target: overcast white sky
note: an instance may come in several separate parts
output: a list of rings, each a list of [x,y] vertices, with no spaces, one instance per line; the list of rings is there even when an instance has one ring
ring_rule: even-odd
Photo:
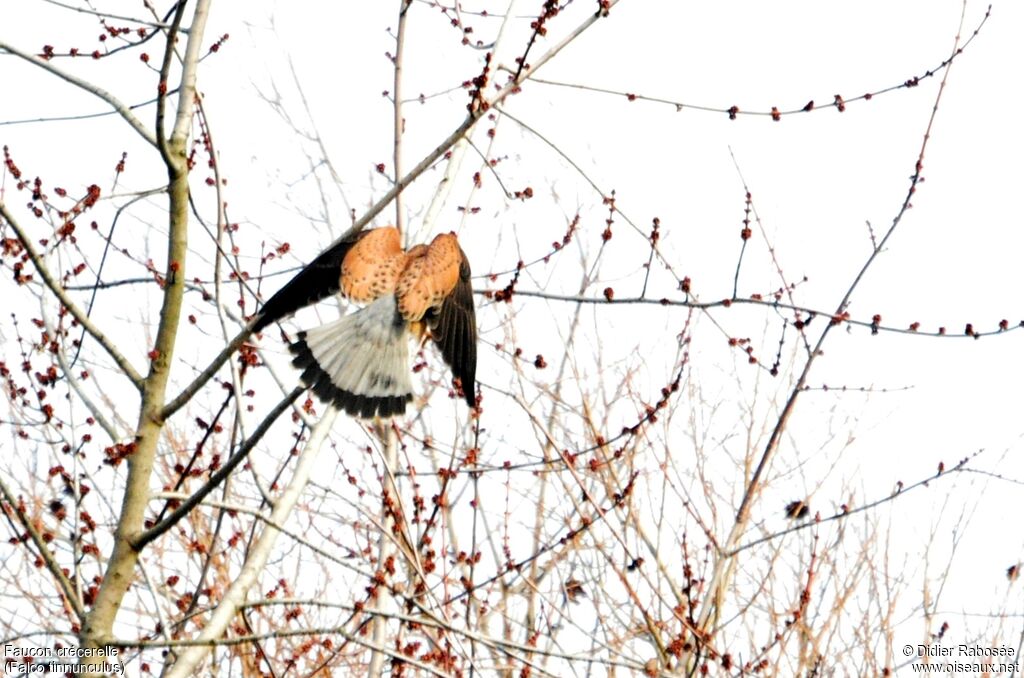
[[[868,220],[878,234],[888,227],[905,194],[940,79],[931,78],[918,87],[851,104],[843,115],[832,108],[773,122],[763,116],[729,121],[726,116],[535,84],[508,109],[556,143],[605,190],[616,189],[620,207],[644,230],[655,215],[663,221],[665,250],[704,300],[727,296],[731,288],[743,192],[730,156],[731,147],[754,194],[755,204],[790,279],[809,276],[796,298],[811,307],[830,310],[869,252]],[[539,77],[707,106],[750,110],[791,109],[888,87],[939,65],[952,47],[963,4],[927,1],[895,3],[623,2],[610,21],[598,26],[542,71]],[[1022,177],[1021,89],[1012,84],[1024,63],[1019,35],[1024,19],[1019,3],[999,2],[981,34],[953,68],[925,161],[925,179],[903,224],[854,297],[850,312],[864,320],[879,312],[887,324],[962,332],[965,323],[992,330],[1000,319],[1022,320],[1024,234],[1017,205]],[[989,470],[1024,478],[1020,437],[1024,427],[1019,334],[981,341],[927,339],[853,331],[833,336],[811,382],[903,390],[861,398],[812,397],[796,420],[794,435],[838,404],[863,416],[854,451],[860,471],[850,481],[877,493],[986,447]],[[379,93],[389,88],[391,7],[375,7],[380,16],[356,22],[339,7],[337,16],[259,3],[248,8],[253,29],[225,51],[235,66],[214,74],[232,77],[240,98],[273,73],[283,82],[281,54],[291,56],[332,157],[341,160],[353,185],[367,185],[370,161],[390,162],[389,104]],[[590,207],[595,200],[557,157],[508,124],[498,146],[516,165],[503,167],[509,187],[532,184],[539,197],[529,205],[501,209],[464,227],[477,270],[507,269],[512,257],[492,254],[495,231],[517,228],[523,252],[541,252],[579,203]],[[965,553],[986,554],[964,570],[985,562],[997,571],[976,583],[989,592],[1006,584],[999,574],[1023,555],[1020,522],[1007,523],[1020,486],[960,482],[957,507],[984,490]],[[460,55],[435,11],[417,3],[412,10],[407,57],[410,96],[447,89],[474,72],[445,67]],[[458,91],[450,104],[408,109],[409,159],[443,139],[465,101]],[[251,172],[274,172],[292,141],[284,136],[248,146],[256,159]],[[736,336],[752,336],[762,328],[756,312],[716,312],[715,317]],[[740,293],[775,289],[762,250],[749,265]],[[903,506],[933,516],[948,487]],[[637,320],[612,315],[628,355]],[[967,5],[965,38],[978,25],[987,5],[973,1]],[[711,335],[694,347],[698,355],[714,355]],[[428,196],[434,185],[428,176],[417,196]],[[247,124],[220,133],[253,134]],[[261,221],[270,233],[290,227]],[[910,530],[920,531],[927,518],[914,518]],[[679,324],[644,316],[643,323]],[[578,279],[560,283],[571,293]]]
[[[781,119],[726,115],[533,82],[507,104],[508,111],[554,142],[646,233],[653,217],[661,218],[665,254],[703,301],[731,295],[744,193],[730,149],[752,191],[756,208],[789,280],[809,279],[797,290],[797,303],[830,312],[870,252],[869,228],[884,233],[903,200],[940,81],[938,77],[873,99]],[[1020,481],[1024,481],[1024,386],[1020,332],[983,340],[926,338],[855,330],[833,333],[811,384],[889,389],[866,397],[809,393],[791,426],[792,447],[807,450],[833,434],[857,437],[832,476],[827,464],[779,462],[796,497],[824,484],[813,504],[828,513],[850,492],[869,500],[984,448],[978,466],[1019,483],[978,476],[958,477],[880,510],[915,573],[923,535],[937,524],[941,542],[952,543],[951,522],[973,511],[944,595],[947,610],[982,614],[1005,602],[1005,568],[1024,558]],[[259,2],[215,3],[208,35],[231,34],[221,51],[204,62],[199,81],[221,159],[231,220],[255,225],[269,243],[290,241],[299,260],[310,257],[346,227],[349,207],[361,211],[388,187],[373,165],[392,167],[389,51],[396,3]],[[963,4],[946,0],[835,2],[689,2],[625,0],[602,22],[540,72],[540,78],[710,107],[760,111],[817,106],[888,87],[940,65],[952,47]],[[966,322],[983,331],[1024,319],[1024,235],[1019,208],[1022,180],[1024,94],[1017,83],[1024,68],[1024,6],[1002,0],[975,41],[954,64],[925,159],[924,181],[899,229],[852,299],[851,315],[865,321],[878,312],[886,325],[962,332]],[[501,271],[545,253],[579,210],[589,230],[583,252],[593,256],[604,215],[600,200],[558,154],[506,119],[501,124],[492,157],[503,157],[497,169],[508,189],[534,188],[530,203],[504,201],[491,174],[484,173],[479,214],[464,220],[456,208],[478,160],[470,150],[461,182],[434,230],[457,229],[477,273]],[[91,159],[101,153],[106,168],[127,148],[130,162],[143,153],[117,120],[101,119],[83,136],[81,123],[0,125],[0,144],[10,145],[29,174],[60,164],[66,185],[96,173]],[[417,1],[409,12],[406,97],[442,93],[476,74],[479,53],[465,50],[439,11]],[[638,309],[599,316],[607,363],[626,366],[645,356],[641,379],[647,386],[664,384],[684,312]],[[0,57],[0,122],[101,110],[99,103],[8,56]],[[342,186],[327,187],[325,200],[336,231],[310,226],[300,211],[319,214],[321,196],[302,177],[314,146],[297,138],[256,94],[278,86],[289,111],[308,129],[289,71],[290,58]],[[0,6],[0,38],[31,51],[66,44],[90,20],[35,1]],[[460,122],[467,95],[458,91],[407,106],[406,158],[410,166]],[[754,382],[705,316],[693,344],[695,375],[709,392],[729,393],[733,366]],[[623,256],[604,265],[592,297],[611,284],[622,297],[639,294],[643,239],[619,220],[614,241]],[[517,326],[527,353],[548,352],[572,307],[540,303],[522,313]],[[751,337],[769,362],[778,332],[765,329],[765,311],[735,308],[710,314],[731,336]],[[740,282],[740,296],[778,287],[762,239],[754,237]],[[146,66],[133,61],[105,66],[106,87],[131,103],[147,100],[149,80],[131,78]],[[575,294],[580,283],[572,263],[535,273],[522,287]],[[412,229],[419,228],[441,172],[432,170],[406,196]],[[494,377],[506,360],[483,347],[480,366],[485,390],[509,386]],[[502,342],[501,311],[481,309],[485,343]],[[488,423],[493,439],[514,438],[515,421],[493,416]],[[499,20],[468,17],[481,40],[492,40]],[[145,189],[155,165],[124,176],[124,188]],[[986,4],[967,4],[964,39],[980,23]],[[781,527],[782,513],[769,505],[759,520]],[[657,296],[674,296],[671,280],[659,273]],[[587,379],[597,371],[583,350],[579,368]],[[578,19],[593,9],[576,1],[566,12]],[[540,2],[518,2],[514,12],[532,14]],[[488,140],[479,129],[473,140],[483,150]],[[88,62],[69,65],[88,74]]]

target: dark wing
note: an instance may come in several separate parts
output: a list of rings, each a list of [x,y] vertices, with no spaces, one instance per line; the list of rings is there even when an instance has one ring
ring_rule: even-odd
[[[370,231],[365,230],[347,234],[313,260],[265,303],[256,316],[252,331],[257,333],[274,322],[338,292],[340,288],[341,265],[350,248]]]
[[[449,366],[454,376],[460,381],[465,399],[471,408],[475,407],[476,388],[475,384],[477,329],[476,325],[470,265],[460,248],[461,261],[459,271],[459,278],[452,290],[443,301],[439,311],[427,317],[432,337],[439,348],[445,361]]]

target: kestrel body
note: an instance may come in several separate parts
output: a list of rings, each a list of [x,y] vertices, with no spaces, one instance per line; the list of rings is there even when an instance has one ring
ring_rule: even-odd
[[[476,330],[469,265],[454,233],[438,234],[429,245],[416,245],[407,252],[402,249],[397,228],[383,227],[346,236],[314,260],[265,304],[252,325],[255,332],[300,308],[338,292],[351,301],[367,306],[330,324],[300,332],[298,341],[289,348],[296,356],[292,363],[303,370],[302,379],[320,399],[333,403],[351,414],[364,417],[401,415],[412,395],[408,354],[408,335],[426,331],[438,346],[471,408],[475,406]]]
[[[407,263],[408,255],[401,246],[398,230],[392,227],[370,230],[350,248],[343,260],[340,271],[340,279],[341,293],[353,302],[366,304],[385,294],[391,294],[395,292],[398,281]]]

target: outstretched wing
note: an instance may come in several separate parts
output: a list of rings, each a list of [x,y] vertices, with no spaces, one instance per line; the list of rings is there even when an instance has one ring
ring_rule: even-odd
[[[471,280],[471,270],[469,262],[460,248],[459,278],[450,292],[444,299],[438,312],[427,314],[426,319],[429,325],[432,337],[453,374],[460,382],[465,399],[471,408],[475,407],[476,389],[475,385],[477,330]]]
[[[340,288],[341,267],[345,256],[352,247],[370,231],[364,231],[347,234],[317,257],[268,300],[262,307],[257,315],[252,329],[253,333],[260,331],[272,323],[338,292]]]

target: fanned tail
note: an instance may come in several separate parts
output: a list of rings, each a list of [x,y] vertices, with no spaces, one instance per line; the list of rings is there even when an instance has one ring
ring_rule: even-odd
[[[403,415],[407,403],[412,399],[412,387],[410,378],[406,322],[398,312],[394,295],[386,295],[377,299],[368,306],[333,322],[299,333],[299,340],[289,347],[294,355],[293,365],[302,370],[301,380],[323,401],[331,403],[351,415],[366,418]]]

